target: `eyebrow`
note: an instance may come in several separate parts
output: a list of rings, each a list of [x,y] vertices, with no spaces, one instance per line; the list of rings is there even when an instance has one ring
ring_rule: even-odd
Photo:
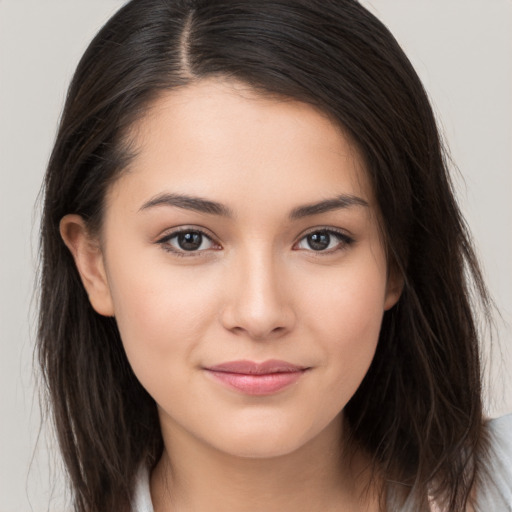
[[[194,196],[170,193],[164,193],[156,196],[143,204],[139,211],[143,211],[158,206],[171,206],[213,215],[217,215],[230,218],[234,217],[232,210],[221,203]],[[345,194],[340,194],[334,198],[323,200],[318,202],[300,206],[293,209],[288,217],[292,220],[295,220],[310,216],[321,214],[329,211],[357,206],[368,207],[369,205],[367,201],[357,196]]]
[[[290,219],[295,220],[327,212],[334,210],[343,209],[355,206],[369,207],[369,203],[365,200],[357,196],[345,194],[341,194],[333,198],[324,200],[319,202],[297,207],[290,212]]]
[[[147,210],[147,209],[162,205],[175,207],[215,215],[227,217],[233,217],[232,211],[226,206],[220,203],[198,197],[190,196],[182,194],[164,193],[165,194],[160,194],[143,204],[139,211]]]

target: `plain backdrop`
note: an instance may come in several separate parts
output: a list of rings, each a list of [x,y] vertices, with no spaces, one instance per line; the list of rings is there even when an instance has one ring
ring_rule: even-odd
[[[59,460],[55,446],[40,427],[40,417],[33,366],[33,350],[35,325],[34,280],[37,258],[38,209],[36,201],[70,77],[85,47],[99,28],[124,2],[118,0],[0,0],[0,411],[0,512],[62,512],[62,480],[57,464],[53,478],[49,469],[51,460]],[[500,348],[492,350],[494,357],[488,365],[487,411],[492,417],[512,410],[511,344],[512,271],[512,2],[508,0],[373,0],[363,2],[387,24],[409,56],[426,86],[453,157],[461,173],[455,176],[460,203],[473,233],[489,285],[502,315],[497,323]],[[490,352],[489,339],[485,339],[485,351]]]

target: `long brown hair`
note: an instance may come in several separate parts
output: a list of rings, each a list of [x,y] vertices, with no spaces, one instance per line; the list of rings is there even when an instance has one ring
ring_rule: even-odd
[[[390,263],[404,278],[404,289],[398,305],[385,314],[375,358],[362,384],[345,409],[354,441],[368,452],[389,483],[388,503],[418,511],[425,509],[430,494],[452,512],[463,512],[478,471],[478,462],[484,451],[478,336],[471,296],[479,297],[485,310],[488,298],[465,225],[455,201],[439,134],[424,88],[405,55],[387,28],[355,0],[131,0],[99,31],[82,58],[72,81],[44,183],[44,209],[41,232],[41,264],[38,352],[53,417],[77,512],[127,511],[138,467],[155,465],[163,448],[155,403],[134,376],[125,355],[115,320],[98,315],[91,307],[71,256],[59,236],[59,220],[69,212],[83,216],[92,231],[100,229],[106,190],[123,171],[131,157],[127,134],[158,93],[215,75],[236,79],[263,93],[283,95],[315,105],[346,129],[360,149],[379,204]]]

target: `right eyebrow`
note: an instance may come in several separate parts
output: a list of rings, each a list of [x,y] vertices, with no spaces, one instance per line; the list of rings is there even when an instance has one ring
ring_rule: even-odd
[[[139,210],[141,211],[160,206],[169,206],[215,215],[232,218],[234,213],[226,206],[220,203],[199,197],[172,193],[162,193],[152,198],[143,204]]]

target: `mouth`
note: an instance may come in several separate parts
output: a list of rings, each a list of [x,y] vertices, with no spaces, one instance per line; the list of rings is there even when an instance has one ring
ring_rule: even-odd
[[[245,394],[250,395],[262,396],[276,393],[290,386],[299,380],[310,368],[293,364],[288,362],[276,360],[270,360],[259,363],[251,361],[242,360],[223,363],[203,369],[216,380],[230,388]]]

